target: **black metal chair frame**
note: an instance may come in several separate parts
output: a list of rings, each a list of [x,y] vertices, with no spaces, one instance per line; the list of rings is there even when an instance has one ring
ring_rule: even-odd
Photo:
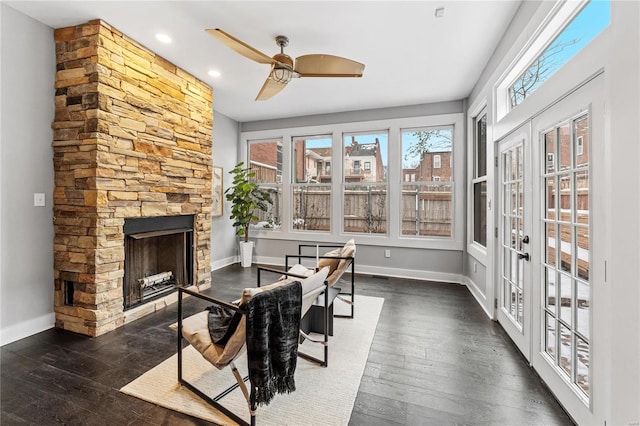
[[[350,260],[351,278],[351,293],[341,292],[338,295],[350,295],[350,301],[346,301],[351,305],[351,311],[350,315],[333,315],[337,318],[354,318],[355,292],[355,256],[346,256],[302,255],[303,248],[341,248],[345,245],[333,244],[299,244],[298,249],[298,255],[285,255],[285,269],[289,270],[289,258],[297,259],[300,264],[302,259],[327,259]]]
[[[231,309],[244,315],[246,314],[245,310],[233,304],[204,295],[184,288],[178,287],[178,336],[177,343],[178,365],[178,382],[186,387],[214,407],[241,425],[252,426],[256,426],[256,415],[257,405],[252,391],[248,403],[250,414],[250,424],[243,419],[219,403],[220,400],[240,386],[240,381],[245,382],[249,380],[248,376],[242,378],[232,361],[229,364],[236,379],[237,383],[229,387],[214,397],[210,397],[185,379],[182,374],[183,361],[182,346],[182,329],[183,311],[182,306],[183,294],[187,294],[194,297]],[[243,394],[247,389],[243,386]]]
[[[322,341],[311,340],[315,343],[319,343],[323,345],[323,359],[320,359],[305,353],[298,351],[298,356],[304,359],[317,363],[321,366],[326,367],[328,366],[328,339],[329,321],[328,310],[329,300],[328,284],[325,280],[322,294],[324,295],[324,306],[323,310],[324,334]],[[261,287],[261,272],[263,271],[301,279],[309,278],[306,276],[300,275],[273,268],[263,267],[257,267],[257,287]]]

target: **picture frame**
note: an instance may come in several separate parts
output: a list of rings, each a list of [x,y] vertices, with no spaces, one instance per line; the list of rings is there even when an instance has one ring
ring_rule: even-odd
[[[214,166],[213,169],[212,196],[212,217],[219,217],[223,215],[224,206],[223,189],[223,167]]]

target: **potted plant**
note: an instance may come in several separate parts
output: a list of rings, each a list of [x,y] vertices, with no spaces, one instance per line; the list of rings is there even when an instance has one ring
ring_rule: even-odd
[[[255,180],[255,173],[251,172],[251,168],[244,168],[243,162],[239,162],[229,173],[233,176],[232,184],[225,192],[226,200],[232,203],[230,218],[234,221],[233,226],[236,227],[236,235],[241,237],[244,236],[244,241],[240,241],[241,263],[243,267],[247,267],[251,266],[253,242],[249,242],[248,235],[249,226],[252,221],[260,219],[253,213],[257,210],[266,212],[268,209],[268,204],[272,203],[268,192],[260,189]]]

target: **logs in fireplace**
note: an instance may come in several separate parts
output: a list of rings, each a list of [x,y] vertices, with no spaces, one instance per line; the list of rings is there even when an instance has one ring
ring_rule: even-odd
[[[193,282],[193,216],[170,216],[161,217],[126,219],[124,224],[125,242],[125,267],[123,293],[125,310],[153,300],[172,292],[178,287],[190,286]]]

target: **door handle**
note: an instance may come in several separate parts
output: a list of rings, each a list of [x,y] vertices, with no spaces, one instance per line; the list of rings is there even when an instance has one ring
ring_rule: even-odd
[[[517,252],[518,259],[526,259],[524,260],[528,261],[530,260],[530,256],[529,253],[523,252]]]

